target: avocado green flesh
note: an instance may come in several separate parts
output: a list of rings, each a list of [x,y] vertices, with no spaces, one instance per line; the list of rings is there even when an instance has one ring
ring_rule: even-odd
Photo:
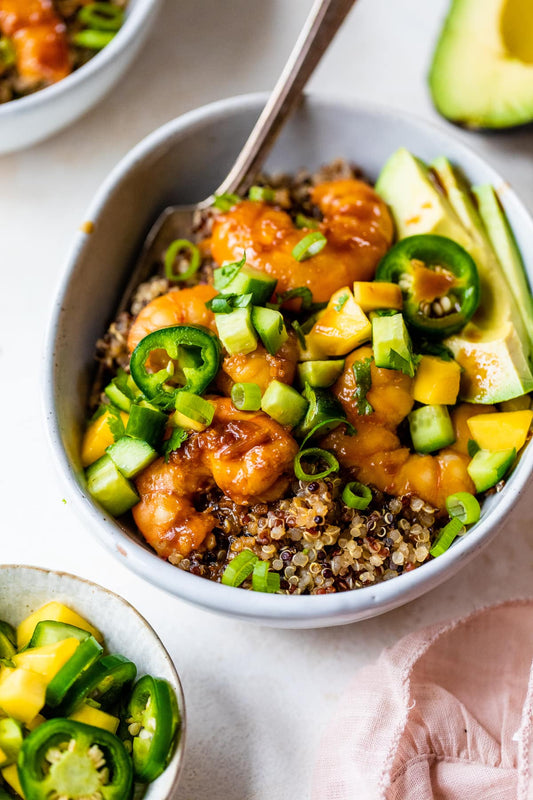
[[[432,182],[429,171],[421,161],[402,148],[392,155],[382,170],[375,188],[389,206],[395,220],[398,238],[424,233],[434,233],[451,238],[467,250],[476,262],[481,285],[481,303],[471,322],[458,334],[448,338],[444,343],[451,350],[463,369],[460,393],[461,400],[486,404],[504,401],[531,391],[533,387],[533,377],[529,364],[531,349],[528,333],[531,317],[526,314],[526,326],[474,205],[446,159],[438,159],[433,166],[443,192]],[[530,303],[529,292],[522,307]]]
[[[533,7],[530,0],[453,0],[435,51],[429,77],[429,84],[434,104],[441,114],[451,120],[473,127],[500,128],[523,124],[533,120],[533,47],[531,33],[533,22]]]

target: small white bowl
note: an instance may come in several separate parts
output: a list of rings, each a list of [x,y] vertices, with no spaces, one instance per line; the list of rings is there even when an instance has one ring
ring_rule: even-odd
[[[158,558],[135,530],[111,518],[89,497],[79,456],[89,384],[94,367],[95,343],[112,320],[130,270],[151,224],[167,204],[195,202],[209,195],[223,179],[265,103],[266,95],[252,95],[225,100],[193,111],[161,127],[131,151],[111,173],[91,205],[86,218],[94,223],[93,234],[79,233],[72,247],[48,337],[44,383],[46,411],[53,449],[74,498],[97,537],[129,568],[158,586],[205,609],[265,625],[300,628],[338,625],[376,616],[416,598],[451,577],[492,539],[530,477],[533,466],[533,445],[529,445],[501,493],[489,497],[484,504],[481,520],[443,555],[393,579],[356,590],[319,596],[285,596],[253,592],[225,586],[188,573]],[[350,100],[309,96],[286,125],[266,165],[266,170],[296,172],[301,166],[312,170],[340,156],[356,163],[374,180],[390,154],[403,145],[427,162],[442,154],[461,167],[470,183],[492,183],[497,189],[533,281],[533,222],[522,204],[502,178],[483,160],[446,131],[403,114]]]
[[[22,149],[45,139],[71,123],[100,101],[125,72],[136,56],[149,33],[162,0],[130,0],[124,23],[110,44],[84,65],[59,82],[20,99],[0,104],[0,154]]]
[[[171,800],[174,796],[182,768],[186,726],[184,697],[180,681],[172,660],[154,630],[135,608],[122,598],[107,589],[78,577],[68,574],[28,566],[6,565],[0,567],[0,618],[15,626],[36,609],[51,601],[59,601],[75,610],[102,632],[107,650],[112,653],[119,653],[127,657],[137,665],[139,676],[147,674],[166,679],[175,691],[181,718],[181,726],[179,739],[172,758],[165,772],[147,787],[143,800]]]

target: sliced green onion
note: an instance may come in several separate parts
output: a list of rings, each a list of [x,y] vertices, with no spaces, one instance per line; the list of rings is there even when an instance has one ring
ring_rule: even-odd
[[[13,44],[11,40],[5,36],[0,39],[0,61],[3,67],[7,68],[13,66],[16,62],[16,52]]]
[[[369,505],[372,499],[372,493],[368,486],[356,481],[352,481],[345,486],[342,495],[342,500],[347,507],[360,510],[366,509]]]
[[[254,185],[255,186],[250,187],[249,194],[249,200],[254,201],[268,203],[272,203],[275,198],[275,192],[271,187]]]
[[[252,582],[252,587],[254,591],[269,593],[274,593],[280,590],[280,577],[278,573],[269,573],[270,563],[271,562],[258,560],[253,567]]]
[[[213,207],[224,212],[228,211],[235,205],[241,202],[241,198],[236,194],[228,193],[219,195],[215,195],[215,198],[213,202]]]
[[[314,229],[318,228],[319,224],[318,220],[312,218],[302,214],[298,213],[295,219],[295,224],[296,228],[301,229],[305,228]]]
[[[256,563],[259,559],[251,550],[245,549],[239,553],[236,557],[229,562],[222,575],[221,582],[226,585],[235,587],[241,585],[244,581],[252,572]]]
[[[459,519],[464,525],[474,524],[480,519],[481,511],[480,505],[476,497],[470,493],[466,492],[459,492],[449,496],[446,500],[446,508],[450,517]]]
[[[199,268],[201,261],[201,256],[199,248],[187,239],[177,239],[172,242],[166,251],[164,261],[165,275],[169,281],[179,282],[186,281],[193,277]],[[174,271],[174,263],[178,254],[184,250],[188,250],[190,254],[189,265],[184,272],[178,273]]]
[[[278,293],[277,300],[280,305],[294,298],[301,298],[302,302],[301,307],[302,310],[308,310],[311,306],[313,302],[313,296],[311,290],[307,287],[296,287],[279,294]]]
[[[434,557],[442,555],[450,546],[456,537],[464,528],[463,524],[458,517],[453,517],[444,527],[440,532],[440,534],[430,550],[430,555]]]
[[[231,399],[234,405],[238,410],[249,411],[256,411],[260,409],[261,405],[261,388],[255,383],[243,383],[234,383],[231,391]]]
[[[316,255],[324,248],[327,243],[326,237],[320,231],[316,231],[305,236],[292,250],[292,256],[299,262],[306,260]]]
[[[87,27],[96,30],[117,32],[121,27],[124,20],[124,10],[108,2],[94,2],[80,9],[78,13],[78,20]]]
[[[320,448],[315,447],[302,450],[297,454],[294,460],[294,471],[297,478],[303,481],[312,481],[321,479],[326,477],[332,473],[339,471],[339,463],[333,454]],[[311,459],[320,459],[328,464],[328,468],[322,472],[311,474],[305,472],[301,464],[302,459],[308,460]]]
[[[115,35],[115,33],[110,31],[104,31],[89,29],[77,32],[72,37],[73,43],[78,46],[94,50],[102,50],[111,42]]]
[[[320,422],[315,426],[311,430],[306,436],[302,442],[301,448],[304,448],[308,441],[315,436],[321,428],[332,425],[331,423],[346,424],[346,434],[351,436],[356,434],[357,432],[354,426],[343,417],[331,417]]]
[[[212,422],[215,410],[213,404],[206,400],[200,396],[190,392],[184,391],[178,391],[175,402],[176,411],[180,412],[190,419],[194,420],[203,425],[209,426]]]

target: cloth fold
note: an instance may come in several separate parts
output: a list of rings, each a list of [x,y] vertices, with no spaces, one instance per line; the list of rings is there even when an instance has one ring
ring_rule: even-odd
[[[360,669],[322,739],[314,775],[312,800],[508,800],[533,800],[533,693],[533,599],[511,601],[474,612],[467,617],[441,623],[407,636],[382,654],[376,664]]]

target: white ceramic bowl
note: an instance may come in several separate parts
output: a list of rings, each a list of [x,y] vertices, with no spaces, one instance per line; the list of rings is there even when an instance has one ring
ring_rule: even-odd
[[[0,154],[22,149],[45,139],[71,123],[86,112],[100,100],[121,77],[138,53],[148,34],[162,0],[130,0],[124,24],[110,44],[97,54],[87,63],[57,83],[23,98],[0,104]]]
[[[182,766],[186,726],[184,698],[180,681],[172,660],[154,630],[133,606],[117,595],[102,587],[73,575],[27,566],[0,566],[0,618],[15,626],[31,613],[49,601],[56,600],[74,609],[102,632],[108,651],[124,655],[136,664],[139,676],[147,674],[166,679],[175,691],[181,716],[181,727],[179,740],[170,763],[164,773],[148,787],[143,800],[170,800],[174,797]]]
[[[162,588],[204,608],[262,624],[286,627],[314,627],[341,624],[375,616],[412,600],[452,576],[493,537],[527,481],[533,465],[533,449],[530,444],[502,492],[486,500],[480,522],[443,555],[413,571],[383,583],[349,592],[319,596],[281,596],[249,592],[215,583],[184,572],[159,559],[134,532],[106,515],[87,494],[79,455],[88,385],[93,364],[95,342],[112,318],[131,265],[151,223],[169,202],[194,202],[208,195],[220,182],[245,139],[266,99],[262,94],[226,100],[201,108],[167,124],[138,145],[112,172],[90,207],[86,218],[96,224],[92,235],[79,233],[73,245],[51,325],[46,353],[45,402],[53,449],[82,514],[100,540],[131,569]],[[502,190],[501,198],[527,263],[533,269],[533,222],[519,200],[489,165],[443,130],[397,113],[349,101],[309,97],[286,126],[268,162],[267,169],[295,171],[302,166],[313,168],[340,156],[359,164],[374,180],[388,156],[402,144],[426,161],[443,154],[459,165],[472,183],[490,182]]]

